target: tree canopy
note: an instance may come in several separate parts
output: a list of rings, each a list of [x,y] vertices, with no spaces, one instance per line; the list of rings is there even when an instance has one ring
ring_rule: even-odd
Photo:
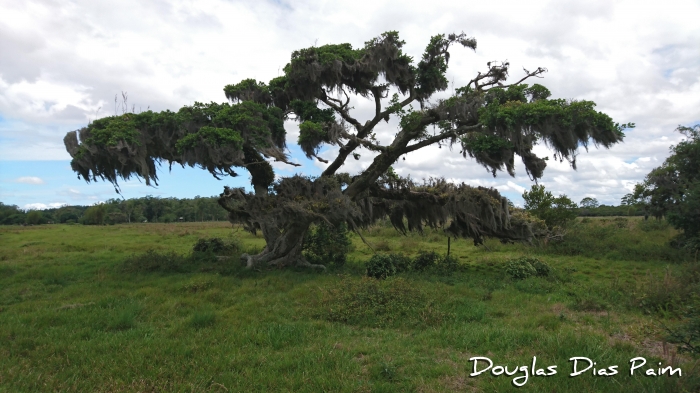
[[[398,230],[421,230],[424,225],[445,227],[450,236],[471,237],[478,245],[485,236],[527,241],[534,235],[527,215],[510,213],[507,201],[496,190],[446,182],[442,179],[428,179],[421,182],[400,178],[389,168],[402,156],[435,143],[458,149],[465,158],[469,155],[495,175],[499,170],[514,175],[516,155],[520,157],[528,174],[535,180],[541,178],[547,161],[531,152],[539,141],[553,149],[555,160],[568,160],[575,169],[579,146],[610,146],[622,141],[625,125],[616,124],[607,114],[596,111],[594,102],[551,98],[549,90],[540,84],[526,85],[525,80],[541,77],[546,69],[526,70],[523,78],[507,85],[509,62],[489,62],[487,68],[447,98],[435,98],[448,87],[447,73],[451,50],[456,46],[476,50],[476,40],[463,34],[433,35],[421,56],[416,59],[403,51],[405,44],[393,30],[370,40],[358,49],[347,43],[311,47],[294,51],[282,75],[265,83],[248,78],[223,88],[229,103],[193,104],[176,111],[129,113],[97,120],[80,130],[68,133],[63,141],[72,157],[72,169],[87,181],[106,180],[118,187],[118,180],[138,176],[148,184],[157,182],[156,165],[163,162],[202,167],[215,176],[237,175],[233,168],[244,168],[250,173],[254,194],[241,189],[225,188],[220,200],[233,222],[239,222],[252,231],[262,230],[268,246],[257,256],[243,256],[248,266],[306,264],[299,250],[306,228],[313,223],[346,224],[353,230],[387,216]],[[290,119],[299,122],[298,144],[306,156],[329,164],[319,178],[297,176],[276,180],[269,159],[291,164],[285,152],[286,136],[283,121]],[[356,158],[361,148],[378,153],[367,169],[353,176],[338,172],[351,154]],[[391,143],[381,144],[375,136],[378,123],[397,117],[400,127]],[[374,115],[363,121],[355,117],[351,101],[369,98],[375,105]],[[331,162],[319,157],[322,147],[336,145],[339,152]]]
[[[579,204],[582,208],[595,208],[599,206],[599,202],[596,198],[588,197],[584,197]]]
[[[536,217],[542,220],[550,228],[557,226],[561,227],[566,225],[566,223],[574,219],[577,215],[577,205],[565,195],[561,195],[556,197],[542,185],[532,185],[530,192],[526,191],[522,194],[525,204],[524,209]]]

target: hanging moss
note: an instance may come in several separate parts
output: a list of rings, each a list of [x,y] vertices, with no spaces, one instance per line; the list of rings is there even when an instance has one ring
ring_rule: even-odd
[[[404,44],[396,31],[388,31],[356,47],[346,43],[315,46],[294,51],[282,74],[266,83],[248,78],[223,88],[229,103],[195,103],[176,111],[133,113],[101,119],[63,138],[72,159],[71,168],[87,181],[108,180],[116,186],[117,181],[135,176],[144,179],[146,184],[157,183],[157,167],[162,163],[203,167],[218,179],[223,175],[236,176],[235,167],[248,171],[255,193],[227,187],[218,202],[229,212],[231,221],[242,223],[249,231],[262,231],[267,245],[261,254],[242,257],[247,266],[311,265],[302,256],[301,244],[310,224],[346,225],[353,231],[387,217],[400,232],[421,231],[424,227],[441,228],[454,237],[471,238],[478,245],[487,237],[526,242],[542,233],[542,221],[508,208],[507,200],[494,189],[449,183],[443,179],[429,179],[421,183],[400,177],[390,169],[398,159],[410,157],[409,153],[431,145],[461,148],[462,156],[473,158],[496,176],[502,169],[515,176],[515,156],[519,156],[532,179],[542,178],[548,160],[533,153],[533,149],[541,140],[551,148],[556,159],[569,161],[574,168],[579,147],[591,145],[609,147],[622,141],[624,125],[615,124],[609,116],[595,110],[594,102],[552,99],[550,91],[542,85],[506,84],[509,74],[509,62],[488,62],[486,72],[481,72],[447,99],[436,99],[434,94],[449,88],[446,74],[454,45],[476,50],[476,40],[462,33],[433,35],[423,53],[415,59],[404,52]],[[285,120],[299,121],[299,145],[308,158],[315,158],[324,145],[337,145],[337,154],[318,179],[299,176],[276,179],[270,160],[290,163],[286,154]],[[359,159],[359,148],[377,153],[368,167],[354,176],[336,175],[350,155]],[[398,129],[392,142],[384,144],[375,137],[378,123],[398,118]],[[374,107],[368,119],[359,119],[351,101],[353,93],[371,100]],[[526,78],[542,76],[544,68],[526,72]]]

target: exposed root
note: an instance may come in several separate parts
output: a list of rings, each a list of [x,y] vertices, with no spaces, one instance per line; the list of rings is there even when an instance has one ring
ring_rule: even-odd
[[[303,258],[298,259],[296,266],[299,267],[306,267],[315,269],[319,269],[325,271],[326,269],[327,268],[323,265],[319,264],[313,264],[307,261],[302,257]]]
[[[313,264],[307,261],[303,256],[299,255],[295,258],[289,255],[287,255],[272,259],[272,252],[264,252],[257,255],[250,255],[246,253],[242,254],[240,258],[246,269],[251,269],[265,266],[268,267],[284,267],[289,266],[304,267],[326,271],[326,266],[319,264]]]
[[[246,269],[251,269],[254,265],[254,261],[252,256],[246,253],[243,253],[240,258],[242,263],[245,265]]]

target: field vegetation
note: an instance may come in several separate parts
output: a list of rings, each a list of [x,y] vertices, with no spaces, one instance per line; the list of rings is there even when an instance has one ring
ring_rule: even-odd
[[[489,357],[496,365],[529,366],[536,355],[538,367],[557,365],[557,376],[530,376],[522,391],[541,392],[694,392],[700,390],[700,364],[692,350],[697,348],[697,336],[692,337],[693,328],[683,316],[690,307],[696,307],[700,269],[689,252],[669,246],[677,232],[664,221],[623,218],[580,218],[568,228],[564,241],[530,246],[489,240],[479,248],[466,241],[453,241],[447,259],[447,238],[439,230],[401,235],[387,224],[362,232],[371,249],[356,235],[350,235],[349,254],[323,272],[304,269],[244,270],[237,257],[243,252],[258,253],[265,240],[223,222],[123,224],[108,226],[66,225],[0,226],[0,391],[15,392],[55,391],[132,392],[157,391],[268,392],[272,391],[393,392],[514,391],[513,376],[484,374],[471,378],[473,356]],[[629,376],[629,359],[644,356],[651,367],[671,365],[682,369],[682,377]],[[585,356],[597,362],[597,369],[619,364],[619,374],[611,377],[594,376],[590,371],[572,379],[570,357]],[[401,266],[390,274],[367,277],[368,262],[375,259],[374,266]]]

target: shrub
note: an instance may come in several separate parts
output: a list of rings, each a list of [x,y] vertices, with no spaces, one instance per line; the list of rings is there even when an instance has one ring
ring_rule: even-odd
[[[649,283],[639,305],[648,311],[657,312],[663,315],[670,312],[681,318],[676,322],[664,320],[658,322],[666,331],[669,342],[678,344],[679,352],[686,352],[696,355],[700,355],[700,294],[700,264],[694,263],[683,264],[677,274],[671,275],[668,269],[662,281],[649,276]]]
[[[673,274],[667,269],[664,276],[661,280],[649,274],[648,278],[648,282],[639,301],[639,306],[648,312],[664,314],[671,313],[676,314],[680,313],[684,305],[690,298],[693,291],[693,287],[683,280]]]
[[[438,253],[422,251],[419,255],[412,260],[408,257],[402,254],[393,253],[385,254],[375,254],[367,263],[367,276],[382,279],[400,273],[412,270],[422,272],[432,270],[441,274],[451,274],[459,269],[459,261],[454,256],[448,256],[442,257]]]
[[[522,280],[534,275],[537,275],[537,271],[528,260],[527,258],[522,258],[518,259],[512,260],[506,264],[506,273],[512,278],[516,280]]]
[[[221,238],[217,238],[201,238],[197,241],[193,247],[193,251],[202,252],[210,251],[215,252],[220,252],[224,250],[225,246],[224,242]]]
[[[537,258],[527,257],[521,257],[517,259],[510,260],[506,266],[506,273],[514,279],[518,280],[527,278],[531,276],[546,277],[550,276],[553,272],[553,269],[547,263],[543,262]]]
[[[201,238],[197,241],[193,247],[194,252],[204,253],[225,254],[231,254],[241,250],[241,246],[239,242],[235,240],[226,241],[220,238],[214,237],[210,238]]]
[[[414,260],[412,266],[413,270],[422,271],[435,267],[438,262],[442,259],[440,255],[433,251],[427,252],[422,250]]]
[[[405,272],[411,270],[412,262],[411,258],[403,254],[393,253],[388,254],[388,256],[391,260],[396,269],[397,273]]]
[[[438,260],[435,267],[438,272],[444,274],[451,274],[459,269],[459,263],[458,259],[450,255],[446,255]]]
[[[551,275],[553,271],[552,267],[536,258],[527,258],[530,263],[535,269],[536,271],[536,275],[540,277],[547,277]]]
[[[302,247],[304,251],[304,257],[310,262],[316,264],[329,264],[337,266],[341,266],[345,264],[347,255],[351,250],[352,243],[349,238],[347,227],[344,223],[337,227],[322,223],[317,226],[314,230],[310,228],[305,237]]]
[[[684,316],[685,317],[680,324],[673,327],[664,326],[667,333],[669,342],[679,344],[679,352],[685,352],[700,356],[700,310],[695,307],[691,307]]]
[[[367,276],[379,279],[384,279],[397,273],[397,269],[395,265],[392,257],[388,254],[374,254],[366,264],[366,272]]]

